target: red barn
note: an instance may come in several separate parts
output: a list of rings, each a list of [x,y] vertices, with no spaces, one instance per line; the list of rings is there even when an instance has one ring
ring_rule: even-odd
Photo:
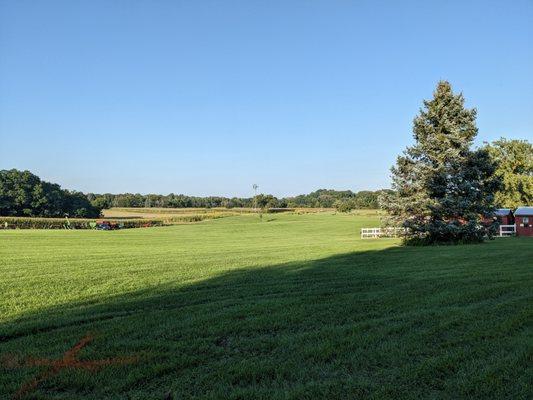
[[[514,214],[515,218],[516,230],[516,236],[533,236],[533,207],[519,207]]]
[[[500,225],[511,225],[515,223],[515,221],[513,213],[511,209],[505,208],[499,208],[501,209],[496,209],[493,215],[497,220]]]

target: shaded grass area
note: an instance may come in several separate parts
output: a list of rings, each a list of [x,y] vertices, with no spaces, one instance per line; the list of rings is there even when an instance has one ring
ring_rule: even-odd
[[[96,371],[68,368],[40,384],[27,398],[60,399],[160,399],[170,391],[178,398],[236,399],[395,398],[531,398],[532,359],[533,241],[527,238],[510,238],[473,246],[402,248],[393,240],[358,241],[357,228],[376,222],[361,216],[321,215],[281,216],[268,223],[249,216],[212,221],[205,224],[120,232],[5,232],[1,238],[2,299],[0,337],[0,398],[9,397],[43,368],[20,368],[26,358],[58,358],[89,332],[95,340],[80,352],[80,359],[93,360],[120,357],[134,357],[138,362],[127,365],[111,365]]]

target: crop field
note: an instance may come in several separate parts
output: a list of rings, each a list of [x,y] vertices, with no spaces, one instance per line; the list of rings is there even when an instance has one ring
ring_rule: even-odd
[[[396,239],[360,240],[359,228],[377,226],[377,216],[371,212],[348,215],[329,213],[264,214],[262,218],[248,213],[184,225],[112,231],[72,230],[0,230],[0,399],[306,399],[533,399],[533,238],[502,238],[479,245],[435,247],[401,247]]]
[[[103,214],[105,218],[164,218],[178,216],[192,216],[210,214],[226,214],[231,213],[235,215],[252,212],[252,209],[238,209],[216,208],[154,208],[113,207],[113,208],[103,210]]]
[[[102,211],[103,216],[100,218],[49,218],[0,216],[0,229],[92,229],[91,224],[103,220],[110,222],[122,228],[134,228],[194,223],[206,220],[222,218],[232,216],[241,215],[243,211],[238,211],[227,209],[204,209],[184,208],[180,209],[120,208],[107,209]],[[252,209],[248,209],[244,212],[250,213]]]
[[[105,218],[139,218],[156,219],[177,218],[189,216],[225,216],[246,214],[259,212],[251,208],[225,208],[221,207],[217,208],[157,208],[153,207],[149,208],[117,207],[112,208],[103,210],[103,214]],[[307,208],[288,209],[288,211],[300,213],[312,213],[328,211],[333,211],[333,209]],[[377,215],[377,210],[356,210],[355,214]]]

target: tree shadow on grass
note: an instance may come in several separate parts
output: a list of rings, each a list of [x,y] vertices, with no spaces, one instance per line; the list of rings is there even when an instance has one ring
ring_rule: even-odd
[[[531,304],[532,273],[520,254],[519,248],[531,256],[530,242],[516,241],[518,247],[504,248],[507,259],[505,266],[494,256],[502,254],[502,246],[462,246],[438,248],[396,248],[339,255],[314,261],[235,270],[204,281],[184,286],[172,283],[91,303],[70,304],[23,316],[0,327],[0,397],[9,398],[26,382],[43,370],[40,366],[23,367],[25,358],[58,358],[89,332],[94,338],[93,342],[80,351],[80,359],[90,360],[132,357],[138,361],[125,365],[111,365],[95,370],[68,368],[42,382],[23,398],[56,399],[161,399],[170,391],[177,399],[196,398],[216,399],[415,398],[530,398]]]

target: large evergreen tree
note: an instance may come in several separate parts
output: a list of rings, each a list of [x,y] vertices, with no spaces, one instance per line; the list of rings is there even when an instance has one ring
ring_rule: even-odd
[[[478,131],[475,123],[476,109],[465,109],[463,94],[454,94],[450,84],[444,80],[437,84],[433,99],[424,102],[424,107],[414,121],[413,131],[415,144],[407,149],[397,160],[397,164],[392,168],[393,193],[383,197],[382,206],[388,213],[387,223],[405,228],[405,241],[409,244],[463,243],[479,242],[493,233],[494,227],[483,224],[483,217],[493,212],[494,194],[500,184],[494,176],[495,166],[485,149],[472,150],[473,141]]]

